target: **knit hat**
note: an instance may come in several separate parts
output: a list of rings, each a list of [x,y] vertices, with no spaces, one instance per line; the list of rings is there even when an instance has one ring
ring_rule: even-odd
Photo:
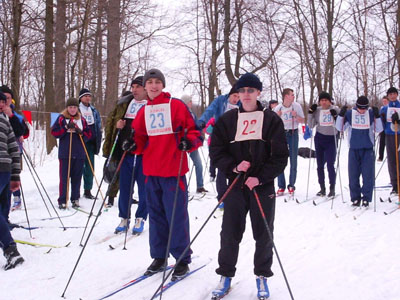
[[[273,104],[277,104],[279,102],[276,100],[270,100],[269,103],[269,105]]]
[[[79,94],[79,99],[78,97],[79,101],[83,96],[87,96],[88,95],[92,96],[92,93],[90,92],[91,91],[85,88],[82,88]]]
[[[143,86],[143,76],[139,76],[135,78],[134,78],[131,83],[131,87],[133,84],[139,84],[137,85]]]
[[[185,94],[186,95],[182,95],[181,100],[186,104],[187,104],[192,101],[192,96]]]
[[[328,100],[332,103],[332,99],[329,93],[328,93],[324,91],[322,91],[319,95],[319,101],[323,99],[327,99]]]
[[[235,86],[237,90],[244,87],[252,87],[257,89],[260,91],[262,91],[262,84],[258,76],[252,73],[246,73],[240,77]]]
[[[234,84],[229,92],[228,96],[229,94],[229,96],[235,93],[238,93],[238,90],[236,88],[236,84]]]
[[[71,97],[67,100],[66,105],[66,107],[70,106],[74,106],[79,107],[79,103],[77,99],[72,97]]]
[[[5,94],[3,94],[0,90],[0,101],[6,101],[7,100]]]
[[[387,91],[387,95],[391,93],[395,93],[398,94],[398,90],[394,87],[390,87]]]
[[[160,70],[156,69],[151,69],[147,71],[146,72],[143,78],[143,83],[145,87],[145,85],[147,80],[151,78],[155,78],[161,80],[163,84],[164,89],[166,85],[165,80],[165,78],[163,74]]]
[[[0,87],[0,91],[4,93],[9,93],[13,99],[14,97],[12,90],[6,85],[3,85]]]
[[[363,96],[361,96],[357,99],[356,103],[356,107],[360,109],[367,109],[369,105],[369,101],[367,97]]]

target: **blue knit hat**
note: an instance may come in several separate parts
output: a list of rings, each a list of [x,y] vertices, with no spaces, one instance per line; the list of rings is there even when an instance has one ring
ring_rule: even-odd
[[[250,87],[258,89],[260,91],[262,91],[262,83],[258,77],[258,76],[252,73],[245,73],[247,74],[243,74],[239,79],[236,84],[236,88],[237,90],[244,87]]]

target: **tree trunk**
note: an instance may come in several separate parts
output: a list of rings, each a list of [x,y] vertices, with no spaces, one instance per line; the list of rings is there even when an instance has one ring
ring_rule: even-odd
[[[66,0],[58,0],[57,3],[56,21],[55,32],[55,47],[54,51],[55,57],[55,63],[54,68],[55,72],[54,77],[54,87],[56,92],[57,98],[55,101],[55,107],[57,111],[61,111],[65,105],[66,95],[65,91],[66,87],[65,81],[66,73],[66,48],[65,44],[67,36],[66,31]]]
[[[11,88],[13,92],[14,99],[16,103],[16,109],[19,110],[20,102],[20,67],[21,63],[20,56],[20,42],[19,44],[20,36],[21,25],[22,11],[22,4],[19,0],[14,0],[13,3],[12,21],[13,23],[13,35],[11,43],[12,53],[12,57],[11,80]]]

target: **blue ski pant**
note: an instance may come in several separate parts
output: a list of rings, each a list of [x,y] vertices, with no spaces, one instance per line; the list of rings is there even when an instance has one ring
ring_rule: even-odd
[[[145,187],[146,185],[147,206],[149,214],[150,254],[152,258],[165,258],[167,249],[167,244],[170,231],[170,227],[172,222],[172,213],[177,183],[177,177],[165,177],[147,176]],[[190,242],[189,218],[188,213],[188,197],[186,177],[181,175],[179,182],[178,192],[176,201],[176,208],[169,252],[175,259],[178,259]],[[189,249],[181,261],[187,263],[191,263],[191,255],[192,251]]]
[[[375,160],[373,148],[368,149],[349,149],[348,165],[349,183],[351,200],[366,200],[370,202],[372,201],[373,188],[374,184],[374,170]],[[362,188],[360,185],[360,174],[362,177],[363,183]]]
[[[95,167],[95,159],[94,154],[96,145],[92,142],[86,142],[85,145],[88,155],[90,159],[90,164],[87,158],[86,157],[84,165],[83,169],[83,172],[84,190],[91,190],[93,186],[93,173],[91,168],[90,165],[91,162],[94,171]]]
[[[0,214],[0,246],[3,250],[7,248],[10,244],[14,242],[11,235],[7,221],[7,219],[2,215],[4,214]],[[3,194],[3,192],[9,190],[10,172],[0,172],[0,194]]]
[[[0,184],[2,185],[3,183],[7,185],[0,191],[0,213],[8,223],[9,218],[9,214],[11,206],[11,192],[9,189],[10,173],[8,172],[0,172],[0,173],[2,177],[0,177]]]
[[[298,133],[298,129],[294,129],[296,130],[285,130],[286,140],[288,145],[289,151],[290,170],[289,177],[289,182],[288,187],[292,187],[295,188],[295,185],[297,173],[297,164],[298,148],[299,138]],[[283,171],[278,177],[278,186],[281,190],[286,188],[285,174]]]
[[[317,164],[318,181],[321,186],[325,186],[325,178],[324,167],[326,162],[328,172],[329,180],[330,185],[334,187],[336,178],[334,165],[336,157],[336,147],[335,136],[328,135],[324,135],[317,132],[314,139],[315,143],[316,156]]]
[[[119,210],[119,218],[129,219],[131,214],[130,212],[129,201],[133,198],[134,188],[135,181],[138,186],[139,199],[139,203],[135,215],[136,218],[143,218],[145,221],[147,218],[147,207],[146,202],[145,181],[145,177],[143,173],[142,159],[142,155],[136,156],[136,162],[134,155],[126,155],[121,165],[120,174],[120,190],[118,206]],[[132,206],[132,200],[131,203]]]
[[[70,169],[70,182],[71,188],[69,189],[70,199],[73,200],[78,200],[80,197],[80,188],[82,177],[83,167],[84,163],[84,159],[71,158]],[[66,191],[67,187],[68,167],[68,159],[59,159],[59,174],[60,178],[59,189],[59,193],[58,204],[66,203]]]
[[[204,187],[203,178],[203,167],[198,148],[189,154],[190,157],[193,162],[195,169],[196,176],[196,180],[197,188],[201,188]]]

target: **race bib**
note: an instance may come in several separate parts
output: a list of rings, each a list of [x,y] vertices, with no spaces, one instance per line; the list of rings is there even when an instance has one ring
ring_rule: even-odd
[[[388,107],[387,112],[387,122],[392,122],[392,116],[394,113],[394,112],[398,111],[397,112],[400,116],[400,108],[392,107]]]
[[[358,111],[353,109],[352,112],[352,125],[351,125],[353,129],[369,129],[370,127],[370,116],[368,110],[363,114],[359,113]]]
[[[235,139],[238,143],[240,141],[253,140],[262,140],[262,130],[264,115],[263,111],[256,111],[254,112],[238,113],[237,129]]]
[[[126,118],[124,119],[135,119],[137,114],[141,107],[142,107],[147,104],[147,100],[138,101],[134,100],[132,100],[129,105],[127,109],[124,117]]]
[[[292,112],[292,108],[291,107],[289,108],[282,108],[281,113],[282,111],[281,117],[283,122],[285,126],[285,129],[289,129],[288,128],[292,129]]]
[[[83,119],[84,117],[86,121],[87,121],[88,125],[93,125],[94,123],[94,118],[91,108],[90,110],[82,112]]]
[[[172,134],[173,132],[171,118],[171,112],[170,103],[164,103],[166,104],[148,105],[145,106],[145,119],[147,134],[150,136],[156,136],[161,135]]]
[[[322,126],[328,126],[332,127],[334,124],[334,119],[330,112],[330,110],[320,110],[319,121],[319,125]]]

